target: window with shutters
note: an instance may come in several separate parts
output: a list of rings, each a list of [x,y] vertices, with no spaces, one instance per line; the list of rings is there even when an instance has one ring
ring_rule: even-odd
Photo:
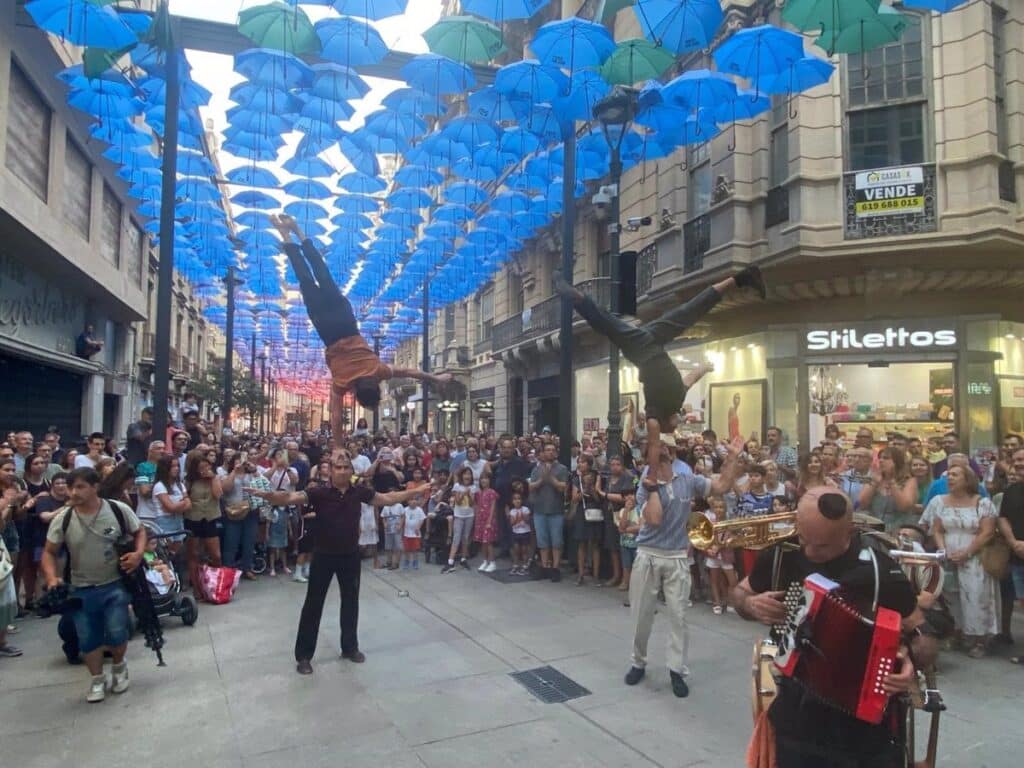
[[[687,190],[688,204],[687,217],[692,219],[710,210],[712,190],[712,173],[709,141],[692,145],[687,148],[688,184]]]
[[[121,236],[121,219],[122,207],[109,185],[104,184],[102,204],[101,239],[101,254],[109,262],[115,266],[119,266],[119,259]]]
[[[456,340],[456,306],[453,304],[449,304],[444,311],[445,337],[445,346],[454,344]]]
[[[63,212],[65,220],[85,239],[89,239],[91,207],[92,167],[85,153],[81,151],[73,140],[67,137],[65,151],[65,168],[63,190]]]
[[[477,342],[489,341],[491,339],[494,317],[494,312],[493,291],[489,289],[481,295],[478,308]]]
[[[20,179],[42,200],[46,202],[49,170],[51,110],[19,67],[12,60],[10,76],[10,86],[6,111],[8,120],[5,163],[7,168]]]
[[[1002,8],[994,4],[991,6],[993,49],[993,72],[995,83],[996,129],[997,137],[997,151],[1004,155],[1008,154],[1009,147],[1007,102],[1007,91],[1006,60],[1007,56],[1006,39],[1007,12]]]
[[[126,258],[125,271],[134,284],[141,287],[142,283],[142,266],[144,261],[145,238],[141,229],[133,221],[127,228]]]
[[[770,187],[775,188],[785,183],[789,176],[789,127],[788,123],[789,107],[787,97],[777,95],[772,97],[771,120],[771,131],[769,152],[770,160]]]

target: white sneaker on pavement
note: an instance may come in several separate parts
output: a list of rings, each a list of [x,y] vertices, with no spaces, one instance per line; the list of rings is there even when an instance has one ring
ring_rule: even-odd
[[[486,573],[491,573],[496,571],[497,569],[496,563],[493,561],[488,561],[482,569]]]
[[[481,563],[477,568],[478,572],[486,572],[488,562],[486,560],[482,562]]]
[[[116,694],[124,693],[128,688],[130,683],[126,661],[119,665],[113,665],[112,670],[111,691]]]
[[[90,687],[87,696],[87,702],[92,703],[102,702],[105,698],[106,688],[106,677],[101,673],[100,675],[92,677]]]

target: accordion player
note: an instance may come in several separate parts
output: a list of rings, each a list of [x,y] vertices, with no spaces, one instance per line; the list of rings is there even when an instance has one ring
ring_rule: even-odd
[[[732,591],[732,602],[741,616],[773,626],[773,637],[780,646],[779,664],[791,672],[779,678],[777,694],[767,712],[777,768],[906,768],[907,758],[903,742],[901,706],[892,706],[891,696],[909,690],[915,673],[901,632],[919,619],[914,590],[900,566],[858,533],[853,522],[853,505],[847,497],[832,486],[811,489],[801,498],[797,511],[797,539],[761,551],[751,573]],[[871,624],[871,631],[856,631],[819,638],[821,647],[816,646],[814,635],[804,635],[799,653],[793,646],[797,623],[784,601],[787,594],[805,593],[808,576],[831,601],[840,600],[844,611]],[[800,664],[817,667],[814,674],[799,674]],[[839,691],[836,679],[856,690]],[[844,641],[852,645],[848,654],[841,653]],[[834,680],[828,674],[828,664],[835,668]],[[853,648],[852,643],[867,643],[872,646]]]

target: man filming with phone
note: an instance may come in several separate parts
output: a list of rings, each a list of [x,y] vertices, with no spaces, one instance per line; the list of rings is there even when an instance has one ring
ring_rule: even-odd
[[[92,677],[86,701],[103,702],[108,685],[103,670],[103,651],[110,648],[113,663],[110,690],[120,694],[130,687],[125,656],[130,633],[129,594],[122,584],[122,572],[130,573],[139,567],[145,547],[145,533],[133,511],[127,505],[102,499],[98,495],[99,475],[93,468],[80,468],[69,473],[67,482],[69,494],[67,506],[55,515],[50,524],[40,566],[49,591],[65,582],[57,573],[57,561],[63,544],[69,551],[70,597],[81,603],[72,615],[81,654]],[[131,550],[119,555],[126,547],[121,544],[130,540]]]

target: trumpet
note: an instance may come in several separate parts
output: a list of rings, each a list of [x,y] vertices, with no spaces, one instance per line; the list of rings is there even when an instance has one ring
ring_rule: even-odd
[[[763,549],[792,537],[796,531],[796,512],[789,512],[712,522],[704,513],[694,512],[688,521],[688,534],[691,544],[696,548],[703,551],[712,547],[727,548],[741,547],[748,549]]]
[[[902,565],[928,565],[941,564],[946,558],[946,550],[940,550],[933,552],[894,549],[888,552],[889,556],[896,560]]]

